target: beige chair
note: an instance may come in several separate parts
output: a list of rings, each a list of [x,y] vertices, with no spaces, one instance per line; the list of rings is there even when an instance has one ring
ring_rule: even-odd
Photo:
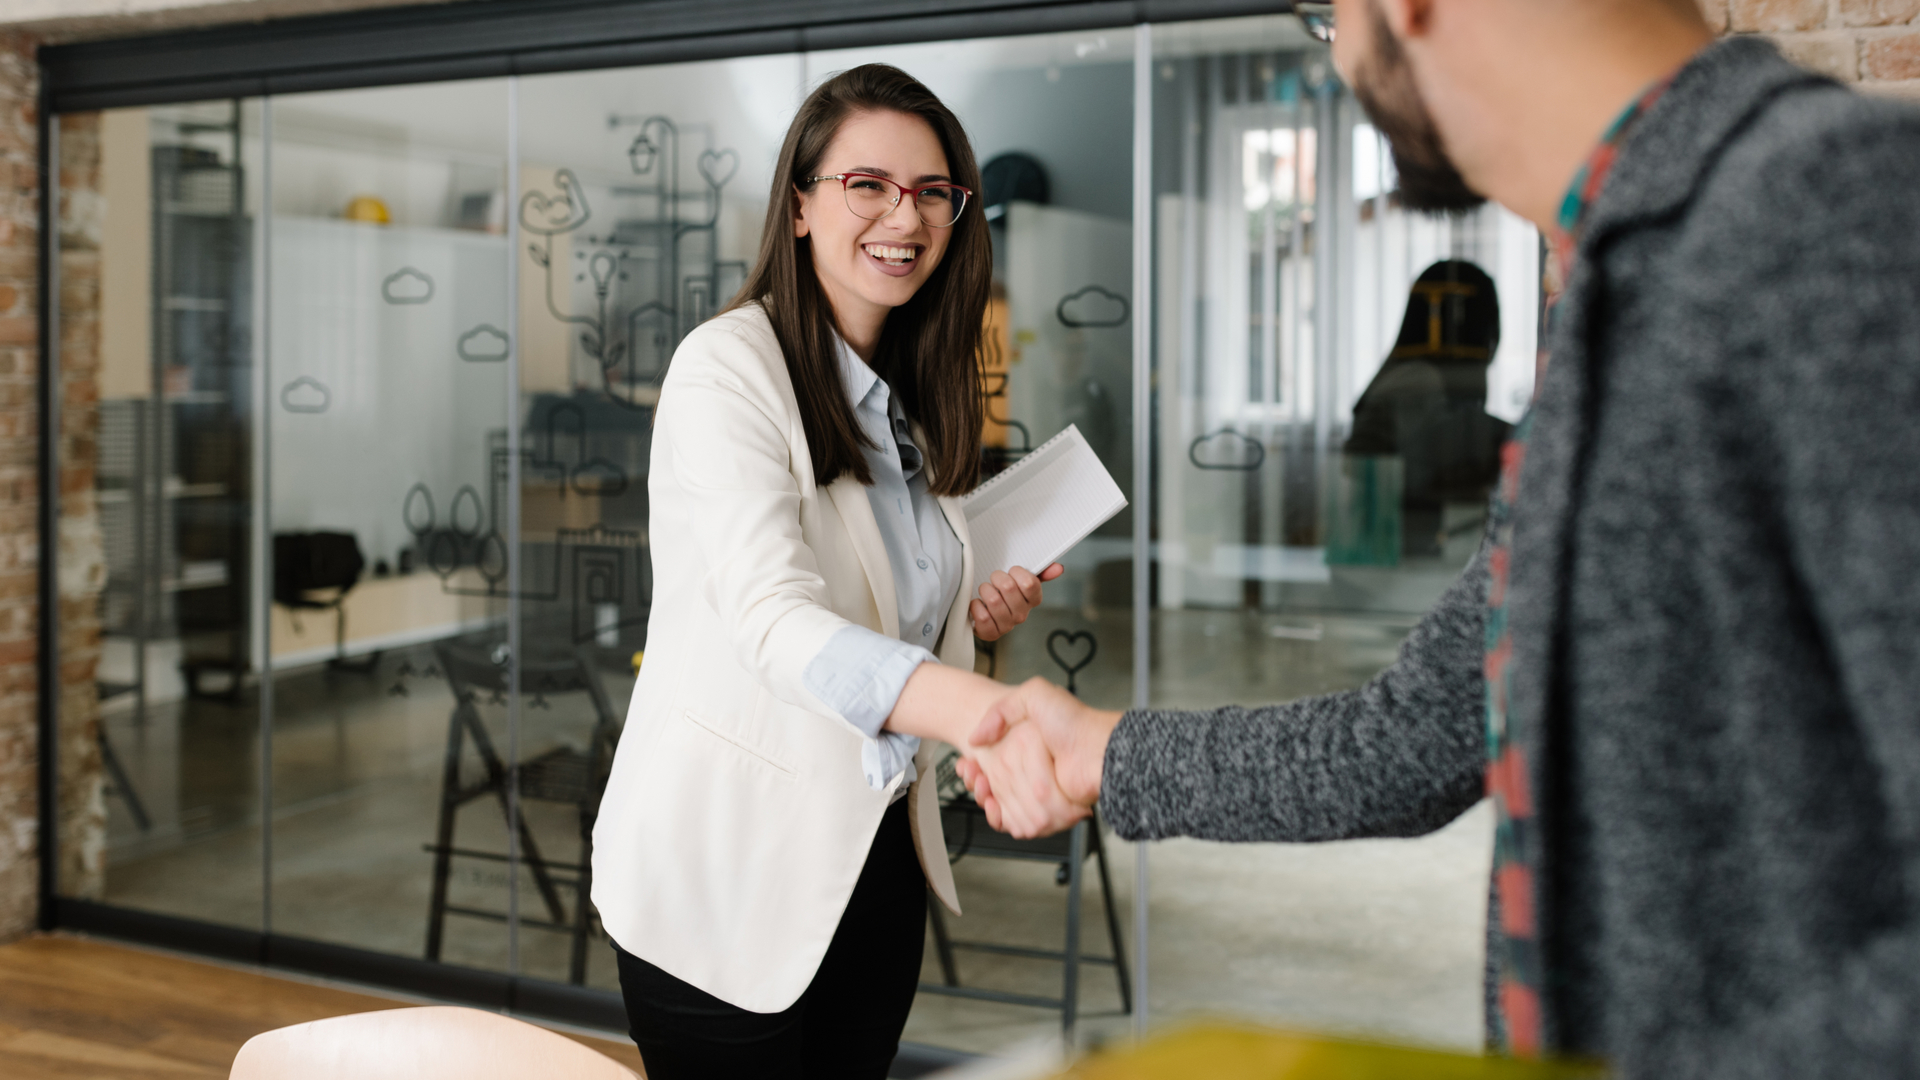
[[[631,1070],[578,1042],[532,1024],[477,1009],[441,1006],[397,1009],[348,1015],[280,1028],[253,1037],[239,1050],[229,1080],[559,1080],[639,1080]]]

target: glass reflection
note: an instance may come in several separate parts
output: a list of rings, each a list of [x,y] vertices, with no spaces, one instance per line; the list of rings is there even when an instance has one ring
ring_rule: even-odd
[[[475,967],[510,968],[510,882],[502,760],[487,751],[514,745],[507,714],[448,660],[449,650],[470,641],[485,656],[503,635],[505,607],[489,590],[505,576],[507,516],[500,432],[507,415],[506,83],[495,81],[290,96],[272,101],[273,210],[270,272],[271,622],[274,830],[270,871],[274,932]]]
[[[522,901],[521,971],[617,992],[615,959],[586,896],[590,832],[644,651],[651,593],[647,485],[653,409],[672,353],[687,332],[717,312],[740,288],[760,240],[768,173],[798,98],[801,64],[791,56],[528,78],[518,84],[521,139],[518,169],[520,380],[517,388],[519,527],[520,754],[529,866],[552,862],[551,888],[534,878]]]
[[[993,237],[995,282],[983,376],[988,405],[984,434],[988,473],[1004,468],[1072,424],[1082,432],[1124,492],[1132,492],[1132,30],[1119,29],[812,53],[805,56],[807,85],[865,62],[896,64],[926,83],[964,122],[982,166],[985,190],[979,197]],[[964,916],[934,916],[923,961],[922,986],[904,1036],[911,1041],[988,1053],[1068,1028],[1084,1039],[1123,1032],[1131,987],[1109,959],[1125,955],[1132,938],[1132,848],[1088,829],[1030,845],[992,835],[955,783],[949,783],[944,824]],[[1045,602],[1025,624],[980,653],[980,670],[1010,684],[1037,674],[1073,687],[1086,700],[1110,708],[1132,703],[1130,508],[1101,527],[1065,557],[1066,575],[1046,586]]]
[[[94,688],[62,697],[61,894],[258,929],[263,923],[261,720],[271,717],[272,931],[616,991],[615,967],[586,895],[586,842],[645,643],[651,592],[646,478],[653,404],[675,346],[738,290],[759,242],[768,170],[801,94],[828,73],[873,60],[904,66],[956,109],[983,160],[997,276],[984,374],[989,472],[1076,424],[1127,493],[1133,490],[1133,319],[1152,318],[1154,507],[1152,702],[1187,707],[1283,699],[1355,686],[1376,672],[1478,543],[1489,450],[1531,395],[1539,249],[1533,231],[1495,210],[1435,221],[1401,211],[1381,144],[1296,20],[1280,17],[1154,28],[1153,297],[1132,295],[1132,31],[1117,29],[523,78],[276,98],[265,148],[259,103],[218,102],[63,117],[60,237],[63,462],[93,475],[63,506],[63,652]],[[1432,1042],[1476,1044],[1485,821],[1473,816],[1426,841],[1254,848],[1171,841],[1154,849],[1153,1013],[1222,1009]],[[909,1040],[989,1052],[1056,1029],[1071,981],[1082,1033],[1118,1030],[1127,987],[1101,959],[1132,943],[1132,847],[994,851],[950,784],[949,841],[967,916],[930,929]],[[1007,683],[1041,674],[1106,708],[1132,705],[1132,510],[1081,543],[1031,622],[983,654],[982,667]],[[1069,979],[1059,958],[1074,886],[1084,965]],[[263,211],[263,148],[272,154],[271,228]]]
[[[1399,643],[1477,548],[1500,439],[1531,393],[1538,240],[1532,229],[1494,209],[1447,219],[1416,217],[1399,208],[1385,148],[1334,73],[1325,49],[1289,17],[1270,17],[1154,27],[1156,503],[1151,696],[1154,706],[1194,708],[1277,701],[1356,687],[1392,662]],[[1478,1047],[1488,822],[1479,810],[1428,839],[1315,845],[1223,845],[1180,839],[1152,847],[1152,1008],[1156,1018],[1221,1009],[1311,1028],[1356,1031],[1425,1043]]]
[[[61,697],[61,895],[244,927],[260,927],[258,739],[249,673],[254,669],[251,536],[255,491],[253,390],[255,246],[259,204],[258,107],[253,102],[217,102],[63,116],[60,123],[60,359],[62,375],[62,468],[89,481],[65,491],[61,537],[62,661],[85,685]]]

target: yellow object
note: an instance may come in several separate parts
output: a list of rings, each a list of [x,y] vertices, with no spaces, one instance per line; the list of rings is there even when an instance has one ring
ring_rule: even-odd
[[[1157,1036],[1135,1046],[1094,1054],[1059,1076],[1061,1080],[1170,1080],[1192,1078],[1211,1080],[1599,1080],[1608,1074],[1603,1066],[1592,1062],[1535,1062],[1299,1035],[1250,1027],[1208,1024]]]
[[[391,223],[391,216],[387,205],[377,197],[369,195],[358,195],[350,200],[342,216],[348,220],[375,223],[383,225]]]
[[[632,656],[631,661],[633,669],[636,674],[640,671],[643,661],[644,655],[644,651],[635,651]]]

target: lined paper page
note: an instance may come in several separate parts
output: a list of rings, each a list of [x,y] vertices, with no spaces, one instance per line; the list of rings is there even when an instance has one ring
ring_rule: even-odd
[[[962,500],[974,551],[976,579],[969,588],[972,596],[994,571],[1022,566],[1036,573],[1068,552],[1077,543],[1128,505],[1126,498],[1075,425],[1070,426]]]

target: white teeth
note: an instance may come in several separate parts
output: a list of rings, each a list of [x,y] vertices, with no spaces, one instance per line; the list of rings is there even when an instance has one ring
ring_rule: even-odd
[[[863,246],[865,251],[873,257],[896,264],[912,261],[915,257],[915,249],[910,247],[900,247],[878,244],[868,244]]]

